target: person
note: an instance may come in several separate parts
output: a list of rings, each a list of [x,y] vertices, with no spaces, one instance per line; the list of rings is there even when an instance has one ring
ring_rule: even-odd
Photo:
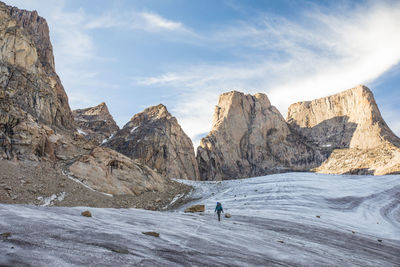
[[[220,221],[220,216],[222,211],[223,214],[223,209],[221,203],[219,202],[218,201],[215,209],[215,213],[216,211],[218,216],[218,221]]]

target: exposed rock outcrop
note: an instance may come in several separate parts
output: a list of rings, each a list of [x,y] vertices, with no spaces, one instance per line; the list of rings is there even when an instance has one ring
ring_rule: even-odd
[[[113,195],[118,195],[127,194],[138,195],[146,191],[162,191],[166,183],[164,178],[146,166],[144,166],[121,154],[108,148],[101,147],[97,147],[88,155],[84,155],[77,161],[70,166],[69,171],[69,175],[96,190]]]
[[[87,139],[95,141],[97,144],[101,144],[104,140],[108,138],[119,130],[118,126],[109,112],[107,105],[103,102],[97,106],[89,108],[73,110],[74,119],[76,123],[78,128],[81,132]]]
[[[4,97],[10,103],[16,105],[39,119],[48,125],[55,126],[62,128],[72,129],[74,124],[72,114],[68,104],[68,99],[58,76],[55,71],[54,59],[53,55],[52,46],[50,42],[48,25],[44,19],[38,15],[36,11],[27,11],[8,6],[0,2],[0,40],[1,57],[0,61],[1,71],[1,86],[4,91]]]
[[[0,190],[0,203],[29,203],[42,204],[49,199],[51,205],[83,205],[113,207],[136,207],[158,209],[167,206],[177,194],[187,193],[190,189],[186,186],[182,186],[161,176],[150,169],[115,151],[97,146],[102,135],[107,136],[118,129],[104,104],[82,112],[81,117],[93,120],[81,123],[93,131],[93,139],[87,140],[83,135],[78,133],[66,94],[55,71],[54,61],[47,23],[43,18],[39,17],[36,11],[30,12],[11,7],[0,2],[0,177],[3,182],[12,186],[12,192]],[[19,178],[22,173],[24,177],[29,177],[29,186],[19,186]],[[103,193],[115,194],[114,198]],[[156,205],[154,199],[161,199]],[[58,201],[51,201],[54,197]]]
[[[361,85],[335,95],[310,101],[293,104],[289,107],[287,120],[291,129],[309,141],[314,147],[325,155],[327,159],[316,171],[325,173],[380,174],[395,173],[400,172],[400,140],[389,128],[382,117],[375,101],[372,92],[366,87]]]
[[[142,112],[137,114],[119,131],[107,142],[103,145],[113,149],[154,169],[163,176],[170,178],[175,178],[197,180],[199,179],[199,175],[193,147],[191,140],[184,132],[178,123],[175,117],[170,114],[165,106],[160,104],[146,109]]]
[[[284,119],[277,109],[272,105],[265,94],[247,95],[233,91],[221,95],[214,112],[213,127],[208,136],[202,139],[197,151],[197,159],[202,180],[220,180],[250,177],[292,170],[306,170],[317,165],[322,157],[302,141],[300,137],[292,133]]]
[[[24,157],[31,159],[46,151],[46,143],[50,145],[49,137],[56,131],[74,132],[74,124],[72,114],[68,104],[68,98],[55,71],[54,62],[47,23],[43,18],[39,17],[36,11],[31,12],[11,7],[0,2],[0,148],[0,157],[9,159],[15,157],[19,158]]]

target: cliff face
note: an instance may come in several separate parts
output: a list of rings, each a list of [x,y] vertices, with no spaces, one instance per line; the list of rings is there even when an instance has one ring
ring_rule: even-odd
[[[197,151],[197,159],[202,180],[217,180],[250,177],[291,170],[306,170],[317,165],[321,155],[317,154],[296,135],[291,132],[283,117],[275,107],[271,105],[265,94],[247,95],[234,91],[220,95],[218,104],[215,109],[212,129],[208,136],[202,139]]]
[[[45,19],[39,17],[36,11],[31,12],[7,6],[0,2],[0,44],[1,56],[0,60],[1,82],[1,86],[3,90],[3,101],[5,100],[12,104],[17,105],[24,110],[48,125],[55,126],[60,128],[73,129],[73,118],[68,103],[68,99],[59,78],[55,72],[54,61],[52,47],[49,36],[49,30]]]
[[[113,149],[154,169],[162,175],[171,178],[198,180],[199,176],[197,164],[192,143],[190,139],[184,132],[178,123],[175,117],[171,116],[164,105],[158,105],[146,109],[142,112],[136,115],[119,131],[108,141],[103,145]]]
[[[354,148],[365,149],[374,148],[379,146],[386,141],[394,144],[400,146],[399,138],[394,135],[385,122],[382,117],[373,96],[372,92],[366,87],[361,85],[335,95],[310,101],[297,103],[293,104],[289,107],[287,121],[295,131],[320,148]]]
[[[74,132],[74,126],[72,114],[68,104],[68,99],[54,68],[54,62],[47,24],[43,18],[39,17],[36,11],[31,12],[10,7],[0,1],[0,149],[0,158],[26,157],[31,159],[53,150],[52,143],[48,138],[57,131]]]
[[[79,184],[67,183],[69,188],[62,188],[68,175],[86,186],[81,189],[81,195],[85,190],[93,192],[97,191],[119,195],[137,195],[147,191],[158,192],[167,191],[168,181],[155,172],[115,151],[109,149],[96,147],[100,141],[118,129],[105,104],[85,110],[76,112],[79,124],[92,134],[93,139],[88,140],[82,135],[77,133],[75,124],[65,92],[55,71],[53,52],[49,37],[49,31],[46,21],[38,15],[36,11],[31,12],[7,6],[0,1],[0,160],[3,166],[12,165],[25,166],[27,176],[37,171],[41,171],[36,183],[22,189],[22,194],[28,199],[36,195],[26,188],[35,188],[45,180],[52,184],[60,184],[60,188],[53,186],[53,190],[64,190],[69,192],[72,203],[83,203],[75,191]],[[12,184],[17,174],[10,173],[2,182]],[[53,176],[35,166],[46,166],[51,169]],[[94,194],[95,199],[101,206],[103,194]],[[55,191],[46,190],[42,185],[44,194],[57,194]],[[1,159],[13,159],[12,163]],[[21,196],[19,203],[24,201]]]
[[[372,92],[366,87],[361,85],[335,95],[310,101],[293,104],[289,107],[287,120],[292,130],[300,135],[314,146],[318,151],[324,151],[326,159],[321,166],[315,169],[317,172],[334,173],[387,174],[400,171],[399,151],[400,145],[400,140],[389,128],[382,117],[375,101]]]
[[[104,140],[108,138],[119,130],[118,126],[109,112],[107,105],[103,102],[97,106],[89,108],[83,109],[73,110],[74,119],[76,124],[78,128],[87,139],[95,141],[97,144],[101,144]]]

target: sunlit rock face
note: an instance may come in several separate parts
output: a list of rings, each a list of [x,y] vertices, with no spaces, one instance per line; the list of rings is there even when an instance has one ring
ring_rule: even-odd
[[[54,174],[40,173],[39,182],[30,184],[30,188],[36,188],[45,179],[63,184],[67,176],[84,186],[80,191],[72,189],[78,184],[69,187],[69,193],[76,203],[82,203],[82,190],[120,195],[139,195],[145,192],[161,192],[166,191],[167,180],[149,168],[111,149],[98,147],[99,142],[119,130],[104,103],[92,108],[75,112],[78,124],[91,134],[90,138],[86,138],[81,129],[77,128],[64,90],[55,69],[52,47],[49,37],[49,31],[46,21],[38,15],[36,11],[31,12],[8,6],[0,2],[0,160],[7,159],[17,166],[41,166],[44,161],[54,168]],[[26,202],[37,194],[25,189],[24,196],[18,198],[19,203]],[[6,183],[12,183],[19,173],[15,171],[2,180]],[[94,205],[101,205],[103,194],[94,196]],[[32,173],[30,168],[27,173]]]
[[[119,131],[107,142],[103,145],[113,149],[152,168],[165,177],[195,180],[199,180],[199,174],[193,146],[192,142],[182,129],[175,118],[170,114],[165,106],[160,104],[146,109],[142,112],[137,114]]]
[[[361,85],[335,95],[305,102],[295,103],[289,107],[287,120],[292,130],[299,134],[318,150],[326,154],[327,160],[315,171],[329,173],[380,174],[396,173],[400,172],[400,140],[389,128],[383,119],[371,91],[366,87]]]
[[[112,135],[116,133],[119,129],[118,125],[117,125],[109,111],[107,106],[104,102],[96,106],[84,109],[78,109],[73,111],[74,118],[80,133],[84,135],[86,138],[94,141],[98,144],[100,144]]]
[[[49,36],[49,31],[46,21],[38,15],[36,11],[31,12],[8,6],[0,2],[0,149],[0,158],[16,158],[26,157],[32,159],[45,153],[50,152],[52,143],[49,137],[57,132],[71,132],[75,131],[72,114],[68,104],[68,99],[58,76],[55,71],[53,54]]]
[[[312,167],[319,161],[320,155],[315,153],[313,149],[304,143],[302,139],[292,133],[284,119],[277,109],[272,105],[265,94],[248,95],[235,91],[221,94],[218,104],[215,109],[212,129],[208,136],[202,139],[197,151],[197,159],[202,180],[219,180],[257,176],[291,170],[307,170]]]
[[[164,189],[165,184],[165,179],[148,167],[144,166],[133,160],[119,153],[108,148],[101,147],[97,147],[89,155],[83,155],[80,159],[70,166],[69,170],[69,174],[80,181],[84,181],[87,185],[96,190],[110,194],[117,195],[127,194],[130,195],[138,195],[146,191],[160,191]]]

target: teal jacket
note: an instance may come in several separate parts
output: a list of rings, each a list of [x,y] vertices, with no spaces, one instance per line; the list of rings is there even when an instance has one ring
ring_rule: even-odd
[[[219,211],[220,213],[222,211],[223,213],[223,209],[221,204],[220,204],[216,206],[215,211],[215,212]]]

